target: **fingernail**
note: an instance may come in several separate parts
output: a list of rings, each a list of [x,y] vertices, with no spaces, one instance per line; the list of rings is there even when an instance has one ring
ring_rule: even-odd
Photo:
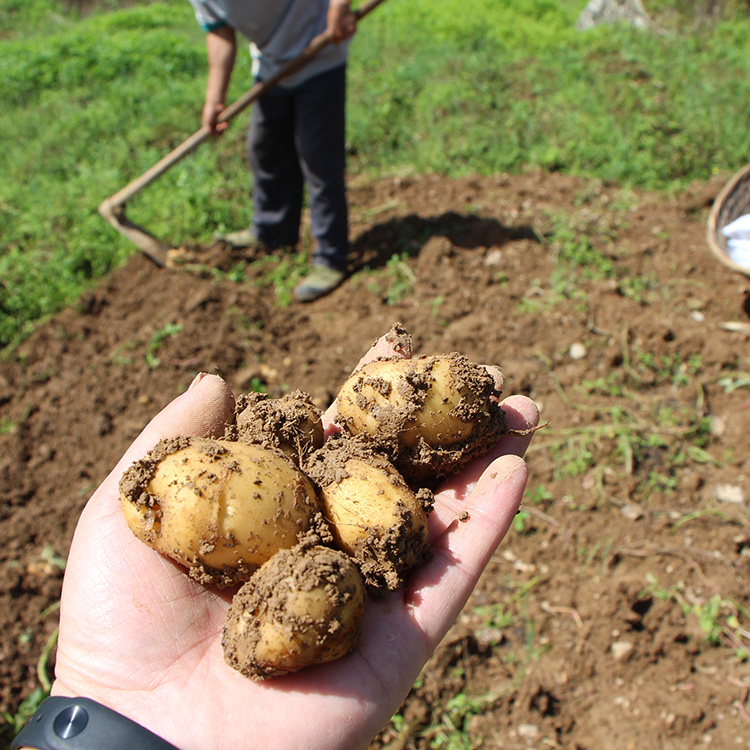
[[[208,373],[200,372],[195,377],[187,389],[188,391],[194,388],[204,377],[208,375]]]

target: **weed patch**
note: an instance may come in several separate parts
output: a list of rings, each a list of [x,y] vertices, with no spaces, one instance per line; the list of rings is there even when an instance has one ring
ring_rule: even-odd
[[[660,585],[656,577],[648,574],[648,585],[644,591],[644,595],[651,595],[663,601],[673,602],[678,605],[684,617],[695,620],[706,644],[713,647],[724,646],[732,650],[736,658],[742,661],[750,660],[750,614],[743,607],[733,600],[725,598],[719,593],[701,597],[685,589],[684,585],[676,585],[665,588]]]

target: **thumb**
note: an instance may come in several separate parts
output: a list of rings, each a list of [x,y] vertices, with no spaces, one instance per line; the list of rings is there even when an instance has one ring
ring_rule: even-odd
[[[230,388],[222,378],[205,373],[199,373],[186,391],[171,402],[151,420],[131,445],[100,487],[97,493],[117,494],[116,489],[123,471],[132,463],[143,456],[161,439],[179,436],[217,437],[222,435],[226,426],[232,419],[234,408],[234,397]]]

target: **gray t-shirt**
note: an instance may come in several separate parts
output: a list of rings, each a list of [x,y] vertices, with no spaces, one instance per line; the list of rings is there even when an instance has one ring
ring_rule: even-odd
[[[197,21],[206,32],[228,25],[243,35],[252,43],[251,47],[256,64],[255,72],[261,79],[268,79],[291,60],[300,55],[311,41],[326,29],[329,0],[189,0],[194,9]],[[303,69],[282,80],[281,85],[290,87],[301,83],[315,75],[334,68],[346,61],[348,50],[348,42],[326,45]]]

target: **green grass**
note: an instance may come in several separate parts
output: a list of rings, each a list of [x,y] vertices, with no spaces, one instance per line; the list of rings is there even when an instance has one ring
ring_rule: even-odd
[[[0,343],[5,344],[25,335],[36,321],[70,303],[88,285],[124,261],[135,249],[98,216],[97,205],[152,165],[197,128],[205,64],[202,33],[193,22],[188,4],[186,13],[180,4],[138,7],[79,20],[63,17],[44,34],[18,35],[0,41],[0,140],[7,145],[0,157],[0,222],[3,227],[0,254]],[[239,196],[223,201],[221,174],[228,176],[238,193],[246,191],[247,177],[241,159],[227,159],[227,166],[219,166],[217,159],[238,145],[229,137],[221,150],[208,147],[172,170],[164,179],[127,205],[135,221],[176,244],[185,239],[209,237],[216,227],[248,220],[233,213],[246,206]]]
[[[658,7],[684,22],[666,24],[664,34],[648,34],[622,27],[605,27],[582,33],[573,28],[584,0],[467,0],[459,7],[449,0],[390,0],[364,20],[352,46],[349,82],[348,133],[351,171],[378,175],[389,171],[448,174],[515,172],[534,167],[593,177],[628,187],[669,191],[720,172],[733,173],[750,159],[750,61],[746,43],[750,30],[747,4],[726,4],[724,20],[696,23],[697,3],[663,0]],[[122,9],[115,0],[102,0],[97,11],[81,16],[59,0],[0,0],[0,175],[0,347],[23,338],[39,320],[71,303],[85,289],[137,250],[97,215],[98,204],[140,175],[198,128],[206,74],[204,40],[186,0],[144,1]],[[244,155],[245,112],[224,137],[197,150],[128,203],[128,217],[172,244],[207,241],[215,231],[245,226],[251,218]],[[230,94],[232,100],[249,88],[249,60],[240,58]],[[630,289],[632,295],[649,293],[647,289]]]
[[[721,23],[689,33],[646,34],[625,28],[603,27],[583,34],[573,29],[582,2],[471,2],[457,13],[453,4],[414,1],[385,7],[369,33],[363,31],[354,52],[375,63],[352,72],[354,88],[367,90],[368,108],[353,108],[350,119],[351,138],[368,164],[393,167],[411,166],[416,172],[481,172],[516,171],[528,165],[580,174],[591,174],[626,185],[663,189],[710,176],[715,169],[734,169],[750,157],[750,136],[743,127],[749,115],[746,44],[748,20]]]

